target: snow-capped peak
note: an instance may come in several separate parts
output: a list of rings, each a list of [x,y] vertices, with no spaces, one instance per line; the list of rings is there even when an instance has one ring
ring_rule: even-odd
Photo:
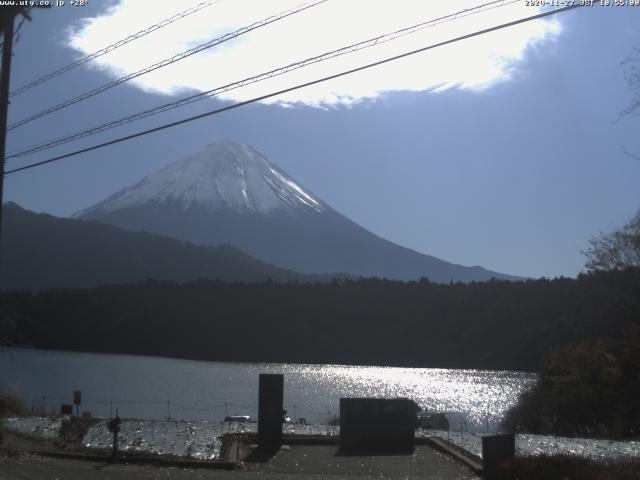
[[[194,206],[217,210],[230,209],[240,212],[244,211],[262,213],[285,209],[301,209],[318,212],[324,211],[326,207],[323,202],[307,191],[252,147],[228,141],[206,145],[202,151],[170,165],[146,177],[136,184],[120,191],[90,208],[74,215],[78,217],[99,211],[106,213],[126,208],[152,203],[178,203],[184,209]]]

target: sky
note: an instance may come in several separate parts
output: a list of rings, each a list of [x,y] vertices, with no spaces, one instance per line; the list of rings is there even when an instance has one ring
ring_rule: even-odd
[[[5,199],[35,211],[68,217],[164,166],[200,150],[206,144],[225,139],[252,145],[326,203],[372,232],[404,246],[453,262],[528,277],[574,276],[584,269],[583,250],[591,236],[626,223],[640,207],[640,160],[624,152],[640,153],[639,118],[619,115],[635,96],[625,78],[625,61],[640,44],[640,7],[584,7],[445,46],[123,143],[5,176]],[[469,10],[483,1],[325,1],[294,14],[301,1],[218,0],[194,13],[11,99],[9,124],[209,41],[253,24],[256,29],[9,131],[7,153],[252,77],[347,46],[420,24],[400,37],[382,37],[375,45],[240,88],[218,90],[216,96],[30,156],[7,159],[7,170],[390,57],[540,12],[520,1],[483,11]],[[66,5],[33,12],[33,21],[22,23],[14,50],[11,90],[201,2],[155,2],[151,0],[88,1],[85,6]],[[468,9],[450,21],[429,22]]]

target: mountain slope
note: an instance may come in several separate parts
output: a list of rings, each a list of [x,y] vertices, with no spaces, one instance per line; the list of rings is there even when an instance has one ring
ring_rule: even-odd
[[[251,257],[228,245],[215,247],[199,246],[149,233],[127,231],[116,227],[95,222],[59,218],[44,214],[37,214],[24,209],[13,203],[4,204],[0,287],[5,288],[43,289],[53,287],[90,287],[106,283],[129,283],[150,279],[182,282],[205,278],[233,281],[261,281],[269,278],[279,281],[318,279],[278,268]]]
[[[95,220],[132,230],[147,231],[200,244],[215,245],[229,243],[256,257],[284,268],[307,273],[343,272],[355,275],[384,277],[392,279],[409,280],[425,277],[437,282],[487,280],[491,278],[516,279],[511,276],[490,271],[480,267],[467,267],[450,263],[397,245],[373,234],[342,215],[300,185],[253,148],[226,141],[221,143],[208,145],[203,151],[175,163],[118,192],[101,202],[76,214],[75,218]]]

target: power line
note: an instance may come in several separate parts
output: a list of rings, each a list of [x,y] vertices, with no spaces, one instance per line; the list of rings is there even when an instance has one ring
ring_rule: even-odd
[[[219,410],[225,408],[225,404],[218,405],[209,407],[200,407],[186,406],[178,404],[171,402],[171,406],[174,407],[185,410],[196,411],[206,411]]]
[[[442,17],[424,22],[354,44],[294,63],[251,77],[188,97],[157,107],[125,117],[53,140],[33,146],[24,148],[8,155],[7,158],[15,158],[25,156],[111,129],[144,118],[196,102],[219,94],[228,91],[281,75],[306,66],[384,43],[432,26],[466,16],[510,4],[519,2],[519,0],[497,0],[475,7],[467,9]]]
[[[520,2],[520,0],[496,0],[472,8],[466,9],[438,18],[426,21],[347,46],[334,50],[266,72],[229,84],[184,98],[103,124],[86,129],[66,136],[11,152],[6,159],[22,157],[55,147],[92,135],[106,131],[141,119],[177,108],[239,88],[287,73],[317,63],[385,43],[416,32],[429,27],[511,4]]]
[[[318,5],[324,3],[329,0],[317,0],[311,3],[305,3],[293,9],[290,9],[229,33],[187,50],[171,57],[102,85],[92,90],[77,96],[32,115],[7,127],[7,131],[11,131],[32,121],[87,99],[128,81],[176,62],[217,45],[236,38],[247,33]]]
[[[16,96],[29,90],[41,84],[78,67],[86,63],[129,43],[175,22],[212,5],[218,3],[223,0],[213,0],[200,3],[194,6],[135,33],[128,36],[112,44],[82,58],[41,77],[23,86],[16,89],[10,93],[10,97]]]
[[[420,48],[365,65],[301,84],[230,105],[197,115],[132,134],[45,160],[7,171],[5,175],[29,169],[95,150],[183,124],[267,99],[276,96],[358,72],[426,51],[495,31],[584,6],[579,4],[576,4],[558,8],[467,34]]]

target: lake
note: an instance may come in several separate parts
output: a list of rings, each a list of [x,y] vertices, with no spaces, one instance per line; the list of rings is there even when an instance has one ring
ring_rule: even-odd
[[[139,356],[51,351],[0,347],[0,389],[20,395],[37,413],[59,411],[61,403],[72,403],[74,389],[82,392],[80,411],[88,411],[97,416],[110,416],[117,409],[121,417],[145,419],[221,420],[228,415],[257,415],[258,374],[263,373],[284,373],[284,403],[289,415],[294,418],[303,417],[310,423],[324,423],[338,414],[340,397],[407,397],[413,399],[424,409],[446,413],[453,427],[476,431],[496,431],[506,410],[516,403],[519,394],[535,382],[536,375],[531,373],[504,371],[328,365],[213,362]]]

